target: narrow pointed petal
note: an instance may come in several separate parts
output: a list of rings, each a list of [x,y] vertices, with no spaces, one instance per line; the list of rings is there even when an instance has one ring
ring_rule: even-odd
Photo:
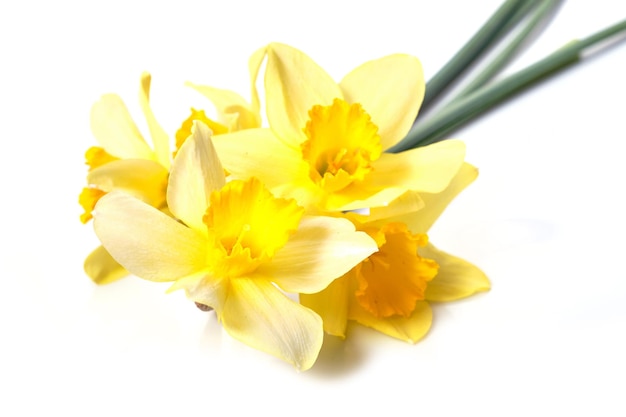
[[[358,322],[363,325],[367,326],[392,337],[411,343],[416,343],[428,333],[432,323],[432,310],[427,301],[417,301],[415,308],[410,317],[395,316],[387,318],[377,318],[362,308],[357,302],[353,302],[350,309],[349,318]]]
[[[309,57],[302,52],[290,46],[278,43],[273,43],[267,46],[266,52],[268,57],[265,75],[266,108],[269,124],[279,137],[287,143],[297,146],[307,138],[303,130],[309,117],[308,113],[314,105],[329,106],[335,98],[343,98],[340,88],[328,74]]]
[[[86,257],[84,264],[84,269],[87,275],[92,279],[94,283],[101,285],[112,283],[130,274],[116,261],[110,255],[103,246],[99,246]]]
[[[170,141],[169,137],[165,131],[157,121],[151,108],[149,103],[149,99],[151,80],[151,75],[145,71],[141,77],[141,87],[139,93],[139,99],[140,105],[146,119],[154,147],[154,153],[157,161],[167,169],[169,169],[170,163]]]
[[[379,221],[391,222],[387,219],[404,216],[410,213],[414,215],[416,212],[424,208],[424,202],[419,193],[412,191],[407,191],[387,205],[383,206],[374,206],[370,209],[368,214],[351,213],[359,222],[371,224],[374,222]]]
[[[372,164],[375,172],[367,178],[369,186],[378,188],[399,187],[410,190],[433,193],[441,192],[447,187],[462,165],[465,155],[465,145],[462,141],[454,140],[446,140],[431,145],[410,150],[396,154],[385,153],[376,161]]]
[[[176,280],[167,291],[168,293],[180,289],[184,289],[188,298],[196,302],[210,307],[218,311],[222,311],[226,299],[228,294],[228,286],[224,279],[213,276],[208,270],[202,270],[188,276]]]
[[[355,210],[364,208],[383,207],[387,206],[405,193],[406,189],[399,187],[391,187],[373,191],[364,186],[350,186],[340,192],[328,196],[326,202],[325,209],[331,211],[340,211]]]
[[[297,230],[290,238],[286,245],[276,253],[271,263],[265,264],[259,267],[258,273],[267,276],[271,276],[273,281],[285,291],[297,293],[314,293],[323,290],[334,280],[347,272],[378,249],[375,241],[363,232],[356,232],[353,224],[346,219],[317,216],[303,218]]]
[[[154,154],[142,136],[130,115],[125,104],[119,96],[114,94],[107,94],[102,96],[100,100],[93,105],[91,111],[91,129],[93,134],[105,151],[114,156],[120,158],[154,159]]]
[[[194,89],[209,99],[215,107],[220,121],[228,127],[230,131],[236,131],[246,129],[261,127],[261,117],[259,113],[259,109],[252,106],[242,97],[233,91],[224,89],[220,89],[208,86],[194,84],[187,81],[186,85]]]
[[[168,207],[174,216],[182,221],[190,227],[202,234],[206,233],[206,226],[202,220],[204,214],[209,204],[209,197],[212,191],[221,189],[225,183],[224,171],[212,143],[210,129],[202,122],[195,121],[192,130],[192,135],[186,140],[178,151],[170,172],[167,194]]]
[[[421,64],[418,59],[412,56],[400,54],[393,54],[361,65],[347,75],[340,84],[344,96],[349,103],[360,103],[378,127],[383,149],[387,149],[403,139],[410,129],[416,117],[424,96],[425,88],[425,83]]]
[[[87,176],[87,183],[97,187],[103,191],[108,192],[115,190],[121,190],[130,194],[155,207],[161,207],[165,202],[165,192],[167,184],[167,177],[168,173],[162,165],[152,160],[136,159],[120,159],[103,165],[90,171]]]
[[[237,178],[244,179],[251,177],[258,177],[269,189],[289,183],[308,180],[308,165],[303,161],[299,150],[288,146],[277,138],[270,129],[249,129],[247,130],[213,137],[213,141],[219,157],[227,171]]]
[[[206,242],[201,235],[158,210],[124,193],[115,191],[102,197],[96,206],[94,214],[94,229],[101,242],[114,259],[126,268],[129,272],[142,278],[154,281],[173,281],[205,268]]]
[[[437,194],[425,193],[421,193],[420,196],[424,202],[424,208],[415,213],[408,213],[404,215],[393,217],[388,221],[399,221],[407,224],[408,228],[414,233],[427,233],[430,228],[445,209],[456,196],[477,178],[478,174],[478,169],[468,163],[464,163],[461,168],[445,190]]]
[[[323,339],[322,320],[317,314],[290,299],[276,288],[268,280],[239,278],[230,280],[231,288],[223,310],[219,315],[225,329],[230,335],[248,345],[282,359],[294,365],[300,370],[307,370],[313,365],[320,351]]]
[[[345,338],[348,316],[348,308],[351,297],[349,273],[334,281],[325,289],[319,293],[311,294],[299,294],[300,303],[316,312],[322,318],[324,331],[334,336]]]
[[[257,86],[257,82],[260,70],[266,55],[266,46],[260,48],[252,54],[248,61],[248,65],[250,77],[251,91],[251,109],[259,116],[258,125],[254,126],[250,126],[250,128],[257,127],[261,127],[260,107],[260,101]]]
[[[421,256],[435,260],[439,265],[439,271],[433,280],[429,282],[425,295],[427,300],[434,301],[451,301],[467,297],[476,293],[489,290],[491,285],[485,274],[478,268],[472,264],[462,259],[446,253],[435,248],[432,244],[428,244],[426,247],[418,249]]]

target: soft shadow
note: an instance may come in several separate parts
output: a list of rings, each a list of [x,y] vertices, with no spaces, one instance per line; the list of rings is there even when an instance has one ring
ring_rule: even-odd
[[[94,285],[89,303],[89,310],[107,318],[127,318],[131,317],[138,318],[149,315],[162,315],[164,293],[165,295],[164,287],[138,278],[134,276],[128,276],[110,284],[100,285]]]
[[[325,334],[323,344],[317,360],[315,364],[307,373],[308,375],[324,379],[334,379],[344,377],[355,371],[363,361],[365,356],[363,351],[358,349],[359,343],[357,335],[349,335],[346,340],[331,335]]]
[[[522,247],[544,243],[552,241],[557,238],[562,231],[558,225],[543,219],[533,218],[508,218],[489,223],[485,222],[468,225],[463,227],[462,232],[471,235],[481,236],[481,245],[470,249],[476,253],[468,252],[463,254],[470,259],[475,259],[471,256],[491,255],[507,251],[516,250]],[[459,250],[463,251],[468,248],[460,246],[455,248],[455,246],[445,248],[452,253]]]
[[[223,330],[216,316],[214,311],[210,311],[204,312],[199,310],[196,312],[204,316],[205,324],[202,332],[199,336],[199,346],[203,351],[207,351],[213,354],[219,354],[223,342],[222,331]]]

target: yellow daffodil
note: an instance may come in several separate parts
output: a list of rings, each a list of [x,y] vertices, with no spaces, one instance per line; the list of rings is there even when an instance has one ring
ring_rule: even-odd
[[[94,229],[104,246],[120,264],[139,277],[154,281],[174,283],[171,289],[184,289],[193,301],[213,308],[227,332],[244,343],[288,361],[304,371],[315,362],[323,339],[322,321],[316,313],[292,300],[284,293],[316,293],[377,250],[375,242],[364,233],[355,231],[354,225],[346,219],[304,216],[304,210],[293,199],[275,198],[257,178],[225,182],[223,169],[212,145],[209,127],[196,121],[192,136],[185,141],[174,160],[170,174],[167,192],[168,207],[176,220],[137,198],[121,192],[112,192],[100,198],[94,212]]]
[[[259,70],[263,61],[264,54],[261,50],[252,55],[249,61],[249,68],[252,100],[249,104],[242,96],[230,90],[223,89],[187,82],[186,85],[194,89],[211,101],[217,113],[218,120],[209,119],[204,110],[191,109],[191,114],[183,123],[181,127],[176,133],[176,149],[180,148],[182,144],[190,135],[194,121],[200,121],[207,125],[212,131],[216,135],[261,127],[260,102],[255,85]]]
[[[477,169],[465,163],[445,190],[436,194],[421,194],[423,207],[420,211],[384,218],[378,216],[372,219],[365,215],[348,214],[358,227],[377,241],[379,250],[320,293],[299,295],[301,303],[317,312],[323,318],[325,330],[332,335],[345,337],[347,321],[352,320],[396,338],[414,343],[423,337],[431,327],[432,311],[429,302],[436,302],[456,300],[490,288],[490,284],[483,272],[470,263],[441,251],[428,242],[427,231],[453,198],[477,177]]]
[[[301,51],[283,44],[273,43],[253,54],[255,58],[266,56],[265,87],[267,118],[271,128],[251,129],[215,137],[215,144],[225,168],[236,177],[257,176],[277,194],[295,198],[310,211],[336,211],[385,206],[409,190],[436,193],[445,189],[460,167],[464,158],[465,148],[463,142],[451,140],[397,154],[383,153],[405,136],[417,114],[424,92],[424,83],[420,62],[412,56],[398,54],[367,62],[351,72],[338,84],[321,68]]]
[[[129,193],[155,207],[163,208],[165,204],[165,193],[170,162],[169,137],[157,122],[149,104],[151,77],[147,72],[141,75],[139,98],[140,104],[148,125],[154,148],[149,146],[134,122],[121,98],[115,94],[105,94],[91,108],[91,129],[100,146],[94,146],[86,152],[86,162],[89,167],[87,178],[87,185],[80,194],[79,201],[84,210],[80,220],[85,223],[91,219],[94,206],[103,195],[114,190],[122,190]],[[84,267],[87,274],[95,282],[101,284],[112,282],[128,274],[102,247],[97,247],[85,260]]]
[[[140,101],[152,138],[154,149],[150,148],[137,128],[121,98],[114,94],[104,95],[92,108],[91,120],[92,132],[101,145],[90,148],[86,153],[86,160],[90,170],[87,178],[88,186],[83,189],[79,197],[79,202],[85,211],[80,218],[84,224],[92,218],[91,212],[100,197],[114,189],[118,189],[132,194],[155,207],[166,210],[165,188],[171,159],[169,138],[157,122],[149,105],[150,77],[149,73],[144,73],[141,78]],[[181,147],[186,138],[190,136],[193,121],[201,121],[210,127],[214,135],[246,129],[259,127],[261,123],[258,94],[254,88],[250,105],[241,96],[232,91],[188,83],[189,85],[208,98],[217,109],[218,121],[211,120],[203,110],[191,109],[191,114],[182,124],[175,135],[176,150]],[[110,283],[128,274],[102,247],[98,247],[85,260],[85,272],[98,284]],[[250,69],[251,79],[255,81],[263,58],[262,54],[258,54],[250,59]]]

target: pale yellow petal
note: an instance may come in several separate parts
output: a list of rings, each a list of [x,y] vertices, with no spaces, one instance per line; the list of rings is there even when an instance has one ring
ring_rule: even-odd
[[[362,185],[352,185],[348,187],[340,192],[327,196],[325,203],[325,209],[331,211],[340,211],[355,210],[364,208],[381,207],[387,206],[405,193],[406,189],[398,187],[391,187],[378,190],[374,190]]]
[[[226,299],[228,294],[228,285],[226,279],[213,276],[207,268],[188,276],[178,279],[174,283],[166,292],[172,292],[180,289],[184,289],[188,298],[196,302],[210,307],[218,311],[222,311]]]
[[[403,194],[385,206],[373,206],[368,213],[363,214],[359,213],[351,213],[360,223],[366,223],[370,224],[374,222],[381,221],[389,222],[388,219],[407,215],[407,213],[415,214],[415,212],[424,208],[424,202],[418,192],[408,191]]]
[[[334,281],[325,289],[319,293],[311,294],[299,294],[300,303],[316,312],[322,319],[325,332],[334,336],[345,338],[347,324],[349,303],[351,298],[349,277],[350,273]]]
[[[405,223],[413,233],[427,233],[430,228],[452,200],[464,189],[475,180],[478,175],[478,169],[468,163],[464,163],[446,189],[441,192],[436,194],[426,193],[421,193],[420,196],[424,202],[424,207],[418,212],[401,215],[390,218],[389,221],[397,221]]]
[[[356,265],[373,253],[377,251],[377,246],[373,239],[363,232],[356,232],[353,224],[345,219],[320,216],[304,217],[297,230],[290,238],[286,245],[276,253],[271,263],[265,264],[259,267],[258,273],[267,276],[271,276],[273,281],[287,292],[302,293],[317,293],[326,287],[335,279],[346,273]]]
[[[303,161],[299,150],[288,146],[277,138],[270,129],[249,129],[244,131],[228,134],[213,136],[213,143],[220,159],[225,169],[236,178],[245,179],[253,176],[258,178],[270,189],[292,182],[298,182],[308,179],[308,165]]]
[[[154,147],[154,154],[158,162],[166,168],[169,169],[170,163],[170,148],[169,137],[165,131],[157,121],[151,108],[149,103],[149,99],[151,79],[151,75],[145,71],[141,76],[141,87],[139,93],[139,99],[140,105],[146,119]]]
[[[399,197],[386,206],[380,207],[375,207],[370,210],[369,221],[381,219],[386,219],[395,216],[401,215],[410,212],[418,211],[424,207],[424,202],[418,192],[408,191]]]
[[[429,304],[424,301],[417,301],[415,308],[410,317],[394,316],[387,318],[378,318],[362,308],[357,302],[353,302],[349,314],[349,318],[358,322],[361,324],[374,329],[389,336],[411,343],[415,343],[424,337],[428,332],[432,323],[432,310]]]
[[[313,365],[319,353],[323,339],[322,320],[317,314],[293,301],[281,292],[268,281],[255,279],[239,278],[230,280],[230,290],[222,312],[217,312],[226,331],[235,338],[250,346],[275,356],[292,364],[301,370],[307,370]]]
[[[212,191],[221,189],[225,183],[224,171],[211,140],[211,130],[202,122],[194,121],[192,129],[192,135],[183,143],[176,156],[171,169],[167,191],[168,206],[173,215],[195,230],[202,234],[206,234],[206,226],[202,220],[204,214],[209,204],[209,197]]]
[[[462,259],[446,253],[435,248],[432,244],[428,244],[426,247],[418,249],[421,256],[435,260],[439,265],[439,269],[438,273],[433,280],[429,282],[425,295],[427,300],[436,301],[450,301],[464,298],[479,292],[490,290],[490,282],[484,273],[478,268],[472,264]]]
[[[447,140],[395,154],[387,153],[382,154],[380,158],[372,164],[374,171],[366,178],[369,187],[377,188],[400,187],[409,190],[433,193],[438,193],[445,189],[461,167],[465,156],[465,145],[462,141],[454,140]]]
[[[253,53],[249,59],[248,64],[249,71],[250,77],[252,102],[251,103],[251,109],[259,116],[258,125],[254,126],[249,126],[249,128],[256,127],[261,127],[260,108],[260,103],[259,94],[257,88],[257,83],[260,70],[266,55],[266,46],[260,48]]]
[[[406,136],[416,117],[424,96],[425,88],[424,78],[421,64],[418,59],[412,56],[401,54],[395,54],[367,62],[358,67],[347,75],[340,83],[345,99],[350,103],[360,103],[378,127],[383,149],[388,149]]]
[[[269,124],[279,137],[287,143],[297,146],[305,140],[306,136],[303,130],[309,117],[308,112],[315,105],[329,106],[335,98],[343,98],[340,88],[326,72],[309,57],[297,49],[280,43],[272,43],[267,46],[267,63],[265,77],[266,108]]]
[[[121,159],[101,166],[91,171],[87,175],[87,182],[90,186],[94,186],[103,191],[108,192],[115,190],[120,190],[132,195],[141,200],[157,208],[165,205],[165,192],[167,185],[167,172],[163,166],[157,162],[144,159]]]
[[[311,214],[319,212],[320,206],[319,202],[324,199],[324,192],[318,187],[306,176],[302,175],[287,183],[280,184],[271,188],[272,193],[277,197],[292,198],[296,200],[298,204],[306,209]]]
[[[162,165],[152,160],[136,159],[123,159],[113,161],[94,169],[87,174],[87,183],[92,186],[95,186],[103,191],[108,192],[115,190],[122,190],[153,206],[158,207],[162,206],[165,202],[165,196],[168,173]]]
[[[84,269],[87,275],[97,284],[102,285],[114,282],[128,275],[128,272],[116,261],[110,255],[103,246],[99,246],[86,257],[84,264]]]
[[[126,268],[129,272],[142,278],[154,281],[172,281],[204,269],[206,260],[206,241],[201,235],[158,210],[125,193],[114,191],[102,197],[94,209],[94,230],[103,245],[116,261]]]
[[[92,132],[99,143],[109,154],[119,158],[127,158],[154,159],[154,154],[142,136],[130,115],[125,104],[119,96],[114,94],[107,94],[102,96],[100,100],[93,105],[91,111],[91,128]]]
[[[185,84],[194,89],[209,99],[215,107],[220,121],[229,128],[230,131],[236,131],[246,129],[261,127],[261,117],[259,113],[259,109],[252,106],[242,97],[234,91],[195,84],[188,82]]]

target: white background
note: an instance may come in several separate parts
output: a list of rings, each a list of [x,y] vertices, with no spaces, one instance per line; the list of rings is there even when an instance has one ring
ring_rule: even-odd
[[[89,128],[89,107],[102,93],[119,92],[143,129],[137,102],[139,76],[144,69],[153,73],[152,104],[157,117],[172,135],[192,105],[205,106],[205,101],[182,85],[186,80],[232,89],[248,97],[247,56],[270,41],[284,41],[305,51],[337,79],[366,60],[401,51],[420,57],[428,79],[498,7],[500,1],[413,1],[220,1],[135,2],[107,1],[3,2],[0,6],[0,201],[0,337],[0,415],[203,415],[257,413],[311,415],[367,412],[371,415],[565,415],[577,411],[587,415],[625,415],[626,296],[624,199],[626,123],[626,46],[623,42],[498,108],[454,135],[468,143],[467,160],[480,168],[480,178],[453,203],[431,231],[433,243],[480,266],[493,281],[492,291],[459,302],[434,305],[434,328],[420,344],[409,345],[354,325],[346,342],[329,339],[313,369],[301,374],[282,362],[230,339],[211,314],[199,312],[181,293],[164,294],[166,287],[132,278],[104,287],[95,287],[82,271],[83,258],[98,244],[89,225],[80,224],[77,196],[85,180],[84,151],[95,142]],[[626,3],[617,0],[579,1],[566,1],[551,24],[508,72],[528,64],[570,41],[626,18]]]

